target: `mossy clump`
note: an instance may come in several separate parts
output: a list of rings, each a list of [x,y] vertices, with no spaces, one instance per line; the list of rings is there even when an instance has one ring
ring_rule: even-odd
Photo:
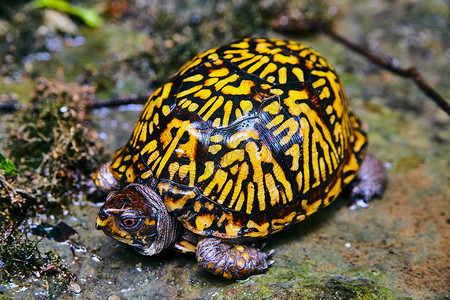
[[[93,99],[95,88],[89,85],[66,84],[56,81],[50,82],[43,78],[37,81],[35,90],[28,105],[14,114],[6,124],[2,153],[2,163],[0,167],[0,262],[2,273],[0,278],[3,282],[12,278],[32,275],[38,277],[44,274],[70,277],[69,273],[57,256],[51,253],[40,253],[36,242],[28,237],[30,217],[46,215],[57,215],[65,210],[69,210],[69,204],[94,188],[91,175],[101,161],[105,160],[104,147],[90,123],[89,104]]]
[[[29,105],[16,113],[6,127],[5,150],[7,156],[15,165],[19,172],[17,176],[8,178],[0,174],[0,184],[9,185],[13,195],[20,195],[15,198],[4,194],[0,205],[3,211],[7,209],[27,215],[31,212],[42,212],[50,208],[60,208],[76,197],[80,197],[83,192],[87,192],[92,186],[91,175],[101,160],[105,160],[103,146],[99,141],[96,131],[90,125],[88,107],[93,98],[95,87],[87,85],[67,85],[57,81],[49,82],[41,77],[38,81]],[[5,201],[8,196],[10,201]]]
[[[327,299],[331,298],[338,299],[384,299],[389,298],[390,292],[386,289],[377,285],[375,282],[362,278],[353,278],[339,277],[335,277],[330,279],[319,289],[321,290],[318,294],[319,298]]]
[[[22,228],[23,232],[18,230],[21,226],[5,228],[4,217],[0,214],[0,224],[2,228],[0,240],[0,282],[6,282],[17,278],[22,279],[32,275],[37,278],[46,277],[57,275],[57,279],[60,284],[66,285],[74,279],[74,275],[70,272],[58,256],[52,252],[41,253],[37,248],[38,241],[30,239],[27,235],[27,231],[26,226]]]

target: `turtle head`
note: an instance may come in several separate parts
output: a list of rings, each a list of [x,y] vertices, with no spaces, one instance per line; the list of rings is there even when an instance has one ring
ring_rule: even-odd
[[[132,246],[140,253],[146,255],[152,255],[160,252],[171,245],[178,236],[178,223],[173,216],[169,214],[160,196],[150,188],[144,185],[138,184],[131,184],[123,189],[109,194],[97,217],[96,228],[103,231],[107,235]]]

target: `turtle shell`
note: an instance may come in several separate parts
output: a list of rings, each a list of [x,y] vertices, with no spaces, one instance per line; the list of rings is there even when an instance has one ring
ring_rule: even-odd
[[[201,235],[229,238],[266,236],[302,220],[333,201],[356,174],[362,161],[367,142],[357,117],[349,111],[341,81],[334,69],[321,55],[306,46],[290,41],[271,39],[245,39],[201,53],[183,66],[170,81],[155,91],[146,104],[137,122],[129,142],[116,153],[109,168],[113,176],[121,182],[135,182],[148,185],[158,191],[169,211],[176,216],[187,229]]]

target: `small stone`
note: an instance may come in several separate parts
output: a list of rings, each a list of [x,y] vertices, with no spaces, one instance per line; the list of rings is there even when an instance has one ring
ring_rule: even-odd
[[[74,282],[71,282],[69,285],[69,291],[70,291],[74,293],[79,294],[81,291],[81,287],[79,286],[80,285]]]
[[[48,27],[55,31],[61,31],[65,33],[72,33],[72,34],[76,32],[78,27],[77,26],[67,15],[54,10],[45,10],[44,13],[44,24]]]
[[[142,263],[137,263],[135,266],[135,267],[138,272],[142,272]]]
[[[120,300],[120,298],[116,295],[112,295],[108,297],[108,300]]]

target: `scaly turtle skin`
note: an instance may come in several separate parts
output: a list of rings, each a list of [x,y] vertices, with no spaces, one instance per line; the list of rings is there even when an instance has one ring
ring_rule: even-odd
[[[304,219],[334,201],[344,188],[353,181],[352,203],[366,203],[375,196],[381,195],[386,179],[382,165],[374,158],[364,160],[367,141],[359,120],[349,109],[340,79],[331,65],[319,54],[306,46],[289,41],[265,39],[245,39],[201,53],[183,66],[171,79],[151,96],[141,113],[129,142],[116,152],[110,164],[102,166],[94,176],[95,183],[104,191],[119,190],[110,194],[97,219],[97,228],[121,241],[134,246],[141,253],[151,255],[171,247],[183,252],[196,252],[198,263],[209,271],[229,279],[240,279],[265,270],[270,263],[268,254],[247,245],[252,239],[266,237]]]

